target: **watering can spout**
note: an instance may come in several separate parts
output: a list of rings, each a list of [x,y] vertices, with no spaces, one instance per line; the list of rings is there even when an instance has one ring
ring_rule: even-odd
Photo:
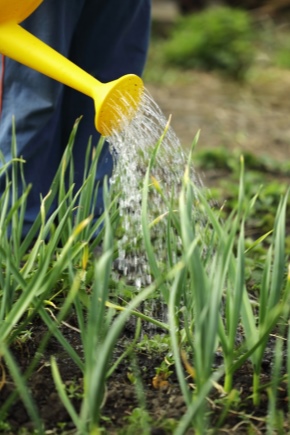
[[[140,104],[144,88],[142,79],[134,74],[129,74],[108,83],[102,83],[24,29],[18,23],[28,16],[43,0],[29,0],[25,2],[21,0],[0,0],[1,15],[0,20],[0,53],[11,58],[91,97],[94,101],[96,113],[95,118],[95,127],[102,135],[107,136],[123,128],[125,120],[133,118]],[[30,4],[30,9],[26,6]]]
[[[105,136],[109,136],[112,132],[121,130],[127,120],[131,120],[135,115],[138,109],[144,88],[141,78],[133,74],[129,74],[111,82],[102,84],[101,91],[99,86],[94,88],[94,94],[93,98],[95,103],[95,109],[96,113],[95,118],[95,125],[97,130]]]

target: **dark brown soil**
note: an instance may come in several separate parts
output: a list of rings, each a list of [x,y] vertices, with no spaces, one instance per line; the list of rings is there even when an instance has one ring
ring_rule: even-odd
[[[128,424],[128,418],[136,407],[140,407],[136,387],[129,379],[129,374],[137,372],[142,383],[143,399],[147,410],[152,418],[150,434],[160,435],[174,433],[174,424],[186,413],[186,407],[174,371],[162,385],[155,382],[156,368],[160,366],[165,356],[161,353],[136,350],[133,356],[122,362],[107,383],[105,398],[102,413],[102,426],[108,434],[118,434],[125,427],[124,434],[147,433],[142,431],[142,427],[134,426],[130,428]],[[72,421],[60,401],[52,380],[50,361],[52,355],[56,358],[62,378],[67,387],[73,384],[75,393],[72,401],[77,410],[80,406],[83,387],[82,373],[65,354],[56,340],[51,339],[37,366],[29,380],[28,385],[37,407],[47,434],[74,434],[75,430]],[[266,433],[265,424],[265,418],[267,411],[267,397],[266,390],[262,393],[260,406],[253,408],[251,398],[252,373],[250,364],[246,364],[236,374],[234,380],[234,386],[239,392],[241,401],[237,409],[233,408],[220,423],[220,428],[216,426],[224,408],[223,395],[220,391],[214,390],[208,400],[208,408],[211,415],[211,425],[217,429],[216,433],[239,434],[251,433],[260,434]],[[15,401],[7,413],[5,421],[12,428],[1,431],[4,435],[28,434],[33,433],[33,425],[20,399],[16,397]],[[36,321],[32,329],[32,337],[24,344],[16,344],[13,348],[14,355],[22,371],[30,364],[46,331],[40,322]],[[6,379],[1,385],[0,408],[16,388],[6,368],[2,366],[2,379]],[[115,351],[115,359],[124,351],[133,334],[134,324],[129,321]],[[273,356],[271,347],[269,347],[264,357],[261,379],[265,386],[270,379]],[[62,332],[72,345],[81,353],[80,338],[78,333],[63,325]],[[287,387],[286,382],[279,384],[279,393],[278,408],[286,412],[287,408]],[[217,353],[215,365],[219,365],[222,357]],[[187,430],[187,435],[194,434],[193,430]],[[194,385],[194,381],[188,377],[189,384]],[[74,319],[70,318],[69,323],[74,325]]]

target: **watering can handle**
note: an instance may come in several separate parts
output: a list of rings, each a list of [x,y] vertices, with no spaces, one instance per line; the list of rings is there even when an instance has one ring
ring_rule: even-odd
[[[83,93],[95,99],[97,95],[101,102],[103,97],[102,94],[105,93],[104,84],[99,81],[43,42],[16,23],[0,24],[0,53],[5,55],[58,81]]]

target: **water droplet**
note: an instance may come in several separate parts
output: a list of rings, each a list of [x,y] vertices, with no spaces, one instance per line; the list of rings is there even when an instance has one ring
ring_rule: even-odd
[[[114,173],[111,182],[112,189],[121,187],[119,206],[120,216],[122,217],[125,234],[119,242],[119,268],[122,267],[124,276],[130,274],[137,289],[149,284],[153,281],[148,263],[144,253],[144,247],[140,246],[142,228],[141,217],[142,195],[142,186],[147,168],[156,146],[164,132],[167,129],[155,159],[151,172],[154,179],[149,192],[148,209],[148,223],[156,222],[150,229],[152,241],[155,250],[162,263],[166,249],[164,245],[166,230],[167,203],[160,193],[160,189],[169,201],[171,194],[177,200],[180,191],[181,183],[187,162],[187,158],[179,140],[174,131],[171,127],[167,128],[168,121],[157,104],[146,90],[142,101],[134,119],[129,121],[123,116],[122,121],[123,127],[122,131],[114,131],[107,139],[111,148],[117,156]],[[202,183],[196,173],[192,170],[192,181],[197,187],[201,187]],[[181,246],[181,241],[176,238],[176,244]]]

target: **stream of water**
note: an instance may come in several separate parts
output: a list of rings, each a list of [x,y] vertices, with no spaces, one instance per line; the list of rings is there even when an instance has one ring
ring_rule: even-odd
[[[168,125],[168,121],[158,105],[146,89],[144,93],[138,112],[132,121],[122,120],[125,125],[121,132],[116,132],[107,138],[117,157],[114,174],[111,180],[112,188],[121,186],[121,193],[119,203],[119,210],[123,220],[124,234],[119,241],[119,250],[118,269],[137,287],[149,284],[151,279],[144,250],[140,242],[142,230],[141,219],[142,185],[149,162],[156,146],[162,135],[166,131],[155,160],[151,174],[161,187],[167,197],[177,201],[184,172],[187,162],[187,156],[182,147],[180,142],[173,129]],[[148,204],[148,219],[149,223],[158,216],[166,215],[167,209],[164,201],[156,189],[151,189]],[[166,220],[162,219],[151,231],[152,241],[154,241],[154,248],[161,261],[165,249],[164,244],[166,228]],[[195,171],[191,170],[191,177],[196,188],[202,187],[202,183]]]

